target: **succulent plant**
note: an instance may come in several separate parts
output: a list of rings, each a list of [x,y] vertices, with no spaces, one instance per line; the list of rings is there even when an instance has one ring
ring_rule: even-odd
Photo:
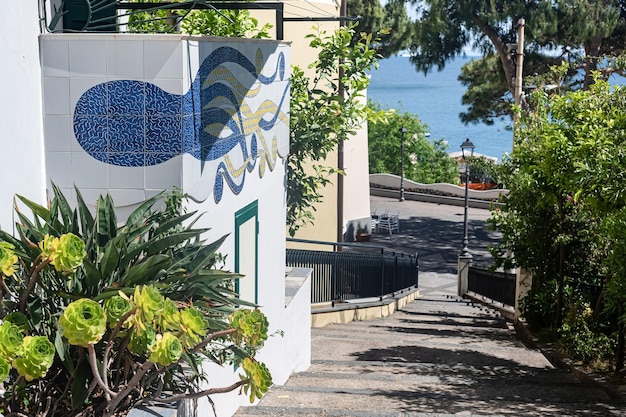
[[[231,314],[229,319],[232,327],[238,330],[235,340],[244,342],[251,347],[261,347],[268,336],[267,334],[269,325],[268,321],[265,315],[258,309],[251,310],[247,309],[240,309]]]
[[[149,358],[150,361],[161,365],[166,366],[176,362],[180,359],[183,351],[182,345],[179,339],[173,334],[168,332],[156,337],[156,342],[151,349],[151,354]]]
[[[56,270],[62,272],[67,273],[75,271],[81,265],[86,255],[85,244],[81,238],[72,233],[67,233],[58,238],[46,234],[39,244],[42,254],[42,258],[49,259],[51,264],[54,265]]]
[[[13,366],[18,372],[18,374],[24,377],[28,381],[45,376],[54,359],[55,349],[53,344],[44,336],[26,336],[19,352],[19,356],[13,360]]]
[[[0,357],[0,383],[5,381],[8,377],[11,367],[10,363],[6,360],[4,358]]]
[[[15,272],[15,264],[17,263],[18,259],[17,255],[14,252],[14,246],[7,242],[0,242],[0,273],[6,276],[12,276]]]
[[[208,324],[203,314],[195,307],[190,307],[180,311],[180,328],[182,332],[181,341],[186,348],[191,348],[196,345],[206,336]]]
[[[257,398],[261,398],[263,393],[267,392],[267,391],[272,384],[272,380],[270,372],[264,364],[248,357],[243,360],[242,367],[246,375],[246,377],[249,381],[248,385],[244,386],[244,391],[247,395],[249,391],[249,397],[251,404]]]
[[[6,320],[0,326],[0,356],[8,360],[11,360],[15,357],[23,343],[24,338],[18,326]]]
[[[153,321],[155,315],[160,313],[165,308],[165,300],[156,287],[147,285],[140,288],[138,285],[135,289],[134,297],[133,301],[138,308],[140,316],[144,323]]]
[[[56,249],[54,258],[52,262],[57,271],[66,272],[73,272],[80,266],[81,266],[86,255],[85,244],[83,240],[77,236],[71,233],[61,235],[58,245]]]
[[[105,301],[104,306],[109,326],[112,328],[116,326],[121,318],[132,309],[132,305],[128,299],[119,295],[115,295]]]
[[[156,333],[154,329],[149,325],[142,329],[138,325],[133,328],[133,330],[131,333],[130,340],[128,346],[128,350],[133,353],[137,355],[146,355],[150,350],[151,346],[153,346],[156,340]]]
[[[63,330],[64,335],[70,344],[86,347],[89,344],[97,343],[105,333],[107,321],[105,311],[97,302],[90,299],[83,298],[73,302],[68,305],[60,319],[59,322]]]
[[[181,320],[180,313],[177,306],[170,298],[165,299],[164,308],[160,314],[159,319],[159,326],[162,331],[172,331],[180,329]]]
[[[42,259],[47,259],[52,260],[58,244],[58,238],[50,235],[46,234],[43,238],[38,245],[41,251],[41,255]]]

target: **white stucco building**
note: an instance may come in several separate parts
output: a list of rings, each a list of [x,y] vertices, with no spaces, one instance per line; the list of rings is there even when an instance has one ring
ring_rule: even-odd
[[[270,334],[285,333],[270,337],[259,357],[269,368],[276,384],[284,383],[292,372],[306,369],[310,363],[310,285],[306,279],[285,277],[285,199],[284,174],[288,143],[290,43],[285,41],[207,38],[173,35],[144,35],[77,33],[73,34],[45,34],[38,23],[42,16],[37,2],[10,2],[3,10],[12,17],[0,29],[2,115],[0,121],[3,137],[5,179],[0,187],[0,227],[9,231],[14,222],[13,197],[17,193],[43,204],[52,181],[72,200],[74,184],[80,189],[87,202],[95,203],[98,194],[111,193],[122,216],[160,190],[176,187],[191,195],[190,209],[206,213],[196,225],[211,228],[209,240],[229,235],[219,251],[226,255],[226,268],[247,275],[237,284],[242,298],[258,303],[270,321]],[[230,415],[248,399],[236,392],[213,397],[219,416]],[[236,370],[210,366],[211,385],[224,386],[238,379]],[[199,416],[210,414],[207,402],[200,402]]]

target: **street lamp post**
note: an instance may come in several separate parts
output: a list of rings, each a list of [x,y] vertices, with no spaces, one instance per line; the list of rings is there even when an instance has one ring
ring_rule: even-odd
[[[467,159],[472,157],[474,152],[475,147],[468,137],[461,145],[462,154],[465,167],[465,173],[464,177],[465,181],[465,190],[464,221],[464,231],[463,246],[461,254],[462,257],[470,258],[471,256],[468,249],[468,211],[469,205],[468,201],[469,179],[469,165]]]
[[[401,129],[401,167],[400,190],[400,196],[399,201],[401,202],[405,201],[404,188],[403,184],[404,180],[404,147],[405,135],[407,131],[406,127],[403,126]]]

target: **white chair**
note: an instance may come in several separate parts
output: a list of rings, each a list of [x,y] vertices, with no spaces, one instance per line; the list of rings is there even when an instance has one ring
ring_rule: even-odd
[[[378,227],[381,231],[388,231],[391,236],[395,230],[395,232],[399,233],[399,214],[391,215],[387,213],[379,218]]]

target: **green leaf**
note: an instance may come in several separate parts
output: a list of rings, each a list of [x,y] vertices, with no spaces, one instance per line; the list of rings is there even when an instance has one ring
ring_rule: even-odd
[[[145,201],[132,212],[128,217],[126,224],[127,227],[135,226],[141,220],[145,218],[147,213],[149,213],[152,207],[157,201],[163,197],[166,191],[163,191]]]
[[[91,232],[94,226],[94,221],[93,217],[84,200],[82,194],[76,186],[75,190],[77,198],[77,205],[79,217],[81,224],[81,229],[84,236]]]
[[[112,238],[116,236],[117,224],[113,201],[108,193],[105,197],[100,196],[98,200],[96,219],[96,230],[98,237],[98,245],[103,246]]]
[[[92,377],[91,370],[86,361],[83,361],[76,369],[73,376],[74,377],[72,383],[71,394],[72,408],[77,409],[85,403],[89,395],[88,387],[90,380]]]
[[[168,255],[161,254],[157,254],[144,259],[140,264],[132,266],[127,273],[122,279],[121,286],[131,286],[143,284],[149,281],[157,281],[157,277],[162,275],[162,270],[165,270],[170,265],[171,259]]]
[[[174,227],[174,226],[181,225],[188,219],[194,216],[198,212],[194,211],[173,218],[168,220],[160,224],[158,228],[153,232],[156,236],[160,235],[168,231]]]
[[[50,211],[44,207],[25,197],[18,195],[17,194],[17,198],[37,216],[45,220],[50,220]],[[20,213],[18,210],[18,214]]]
[[[120,258],[120,254],[116,244],[117,244],[117,238],[106,243],[103,254],[100,260],[100,268],[99,268],[102,277],[108,277],[112,275],[118,265]]]
[[[85,287],[90,289],[94,288],[98,288],[98,286],[102,280],[102,275],[96,266],[88,259],[83,262],[85,281]]]
[[[203,233],[210,229],[194,229],[192,230],[184,231],[163,237],[155,241],[147,242],[145,251],[147,255],[153,255],[161,252],[167,249],[175,247],[175,246],[194,238],[199,237]]]
[[[65,227],[63,231],[65,233],[70,232],[79,235],[80,233],[77,222],[77,215],[76,211],[72,209],[67,200],[58,187],[52,182],[52,186],[54,195],[54,201],[57,205],[59,213],[63,221]]]

